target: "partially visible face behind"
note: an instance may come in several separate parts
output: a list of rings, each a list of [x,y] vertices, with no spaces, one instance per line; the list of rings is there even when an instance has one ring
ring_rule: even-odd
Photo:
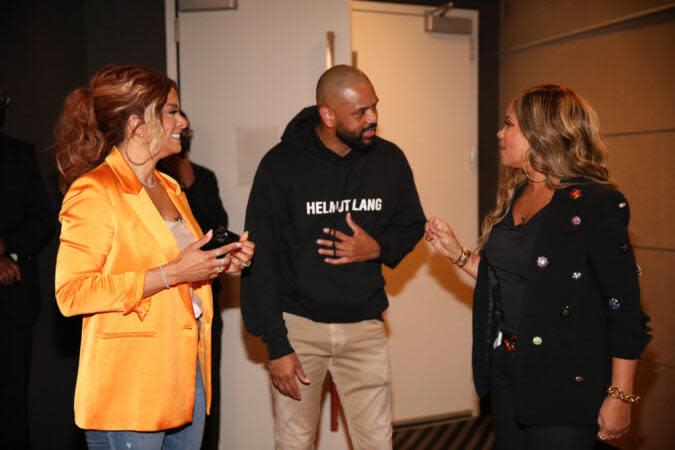
[[[529,142],[524,135],[515,116],[513,108],[513,103],[512,101],[507,110],[503,128],[498,131],[497,135],[499,139],[499,151],[501,159],[501,164],[506,167],[515,168],[521,168],[523,164],[523,160],[530,146]]]
[[[336,119],[336,135],[343,143],[356,150],[366,150],[370,148],[374,145],[378,117],[377,110],[378,99],[371,83],[367,82],[363,82],[351,86],[343,91],[342,102],[335,111]]]
[[[161,119],[164,132],[162,136],[162,144],[160,150],[162,157],[172,154],[176,154],[181,152],[181,133],[183,129],[187,127],[187,120],[180,114],[179,105],[180,107],[178,96],[175,90],[172,88],[167,97],[166,104],[163,106]]]

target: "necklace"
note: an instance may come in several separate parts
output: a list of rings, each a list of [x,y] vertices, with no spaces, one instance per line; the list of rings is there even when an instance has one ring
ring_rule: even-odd
[[[157,179],[156,179],[153,174],[152,180],[153,181],[149,184],[144,183],[139,177],[138,180],[145,188],[152,189],[156,187],[157,185]]]

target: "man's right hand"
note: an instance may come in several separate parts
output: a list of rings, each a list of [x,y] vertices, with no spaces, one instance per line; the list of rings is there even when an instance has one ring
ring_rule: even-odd
[[[301,394],[296,380],[296,376],[303,384],[307,385],[311,382],[305,375],[299,360],[295,353],[291,353],[280,358],[269,361],[269,370],[272,381],[277,390],[283,394],[298,401],[301,400]]]
[[[5,256],[0,256],[0,284],[6,286],[10,286],[16,281],[21,281],[21,274],[19,266],[9,257]]]

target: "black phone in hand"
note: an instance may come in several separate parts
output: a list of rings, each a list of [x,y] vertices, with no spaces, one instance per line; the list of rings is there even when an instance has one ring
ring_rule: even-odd
[[[224,227],[220,225],[213,230],[213,234],[211,240],[201,247],[201,251],[202,250],[206,251],[215,249],[231,243],[239,241],[240,237],[239,235],[233,232],[228,230]],[[224,258],[226,254],[218,255],[218,258]]]

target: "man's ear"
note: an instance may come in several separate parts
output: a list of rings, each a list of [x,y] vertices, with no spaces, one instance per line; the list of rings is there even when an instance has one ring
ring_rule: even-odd
[[[145,139],[147,136],[147,126],[140,116],[136,114],[133,114],[128,117],[127,121],[126,130],[126,134],[128,138],[135,137],[142,139]]]
[[[323,124],[328,128],[335,128],[336,124],[336,119],[334,111],[330,107],[326,106],[322,106],[318,108],[319,115]]]

